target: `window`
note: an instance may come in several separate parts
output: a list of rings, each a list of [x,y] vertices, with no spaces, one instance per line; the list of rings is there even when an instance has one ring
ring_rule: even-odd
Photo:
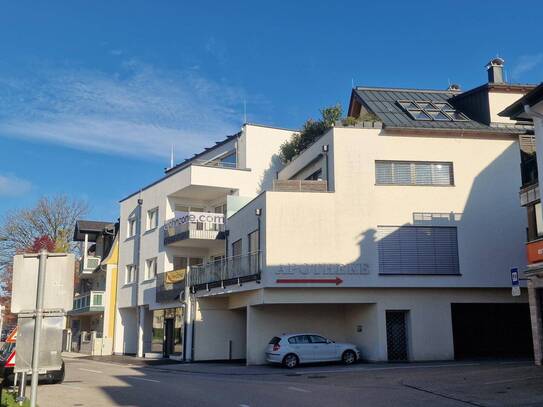
[[[217,213],[221,213],[226,216],[227,212],[227,206],[226,204],[222,204],[222,205],[217,206],[214,208],[214,212]]]
[[[252,253],[257,252],[260,250],[259,245],[259,231],[258,229],[248,234],[248,253]]]
[[[459,266],[457,232],[457,227],[406,226],[379,226],[377,234],[378,240],[379,270],[380,274],[435,275],[444,275],[459,274]]]
[[[158,226],[158,208],[150,209],[147,213],[147,230],[151,230],[157,228]]]
[[[127,237],[129,238],[135,236],[136,234],[136,232],[137,220],[135,216],[128,219],[127,233]]]
[[[469,119],[462,113],[457,110],[447,102],[404,100],[398,100],[397,102],[414,120],[421,121],[469,121]]]
[[[232,243],[232,256],[241,256],[242,254],[242,240],[240,239]]]
[[[136,267],[135,265],[127,265],[126,268],[125,280],[125,284],[130,284],[134,282],[135,281]]]
[[[259,242],[259,231],[258,229],[248,234],[248,242],[249,264],[250,270],[252,274],[257,274],[260,270],[259,264],[260,260],[259,249],[260,251]]]
[[[200,207],[190,206],[178,204],[175,204],[174,208],[175,212],[205,212],[204,208]]]
[[[451,162],[420,162],[398,161],[375,161],[376,185],[433,185],[450,186],[454,185],[453,166]]]
[[[322,180],[322,169],[319,169],[304,179],[307,180]]]
[[[220,166],[225,167],[232,168],[236,168],[237,162],[236,153],[235,151],[225,156],[220,159]]]
[[[310,338],[308,335],[296,335],[298,336],[290,337],[287,341],[291,344],[309,344],[311,343]]]
[[[542,207],[540,202],[536,204],[534,209],[535,213],[536,227],[537,236],[542,238],[543,234],[543,226]]]
[[[147,259],[146,263],[144,279],[146,280],[150,280],[155,278],[157,273],[157,258]]]
[[[316,335],[310,335],[311,342],[314,343],[328,343],[326,339],[324,337]]]

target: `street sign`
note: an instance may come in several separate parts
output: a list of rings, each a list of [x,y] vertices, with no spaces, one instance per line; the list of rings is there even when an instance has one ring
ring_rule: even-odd
[[[17,338],[17,335],[18,327],[15,327],[11,332],[6,339],[5,343],[15,343]]]
[[[73,307],[74,275],[75,258],[73,254],[50,253],[47,258],[46,265],[47,272],[45,281],[44,296],[44,309],[62,309],[69,312]],[[38,275],[39,257],[35,255],[24,254],[14,256],[13,275],[13,290],[11,305],[11,310],[13,314],[36,309],[36,295],[38,287]]]
[[[512,296],[519,296],[521,295],[520,282],[518,270],[519,269],[515,267],[510,269],[511,274],[512,290]]]
[[[7,359],[5,363],[5,367],[15,367],[16,363],[16,350],[14,349],[11,353],[9,357]]]

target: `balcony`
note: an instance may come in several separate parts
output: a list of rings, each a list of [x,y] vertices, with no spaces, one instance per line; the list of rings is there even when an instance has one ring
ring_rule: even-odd
[[[224,231],[224,215],[219,213],[195,212],[176,212],[176,217],[165,222],[163,227],[164,237],[164,246],[169,245],[179,247],[193,247],[216,248],[222,248],[225,236]]]
[[[298,180],[294,179],[292,180],[273,180],[273,191],[280,192],[327,192],[327,180]]]
[[[261,266],[261,252],[255,252],[247,255],[235,256],[198,266],[192,266],[189,275],[189,285],[194,293],[200,290],[239,284],[246,282],[260,280]]]
[[[105,291],[91,291],[85,294],[75,295],[73,302],[73,309],[69,312],[71,315],[76,314],[80,315],[85,314],[99,313],[104,311],[104,301]]]
[[[533,264],[543,262],[543,239],[537,239],[539,240],[534,240],[527,243],[526,244],[528,264]]]
[[[177,300],[179,296],[185,287],[185,283],[186,269],[179,269],[157,274],[156,279],[156,284],[155,299],[157,303],[171,302]]]
[[[87,276],[91,274],[99,267],[101,262],[101,258],[97,256],[84,255],[81,259],[79,264],[79,268],[80,276],[81,277]]]

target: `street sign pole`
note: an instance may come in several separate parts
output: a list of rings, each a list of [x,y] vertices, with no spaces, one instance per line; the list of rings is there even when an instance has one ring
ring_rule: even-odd
[[[41,331],[42,327],[45,284],[45,280],[47,256],[47,250],[41,249],[39,257],[39,267],[37,287],[36,309],[35,314],[35,322],[33,340],[32,362],[31,391],[31,396],[30,403],[31,407],[36,407],[39,372],[39,354]]]

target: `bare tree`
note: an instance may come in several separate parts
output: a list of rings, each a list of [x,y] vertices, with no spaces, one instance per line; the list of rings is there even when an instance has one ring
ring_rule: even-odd
[[[41,197],[33,208],[13,210],[7,213],[0,224],[0,268],[4,269],[12,260],[13,255],[24,251],[33,246],[36,240],[45,237],[51,239],[55,244],[56,251],[63,252],[74,252],[75,246],[71,239],[74,229],[76,220],[88,213],[88,206],[85,201],[70,198],[64,194],[51,197]]]

